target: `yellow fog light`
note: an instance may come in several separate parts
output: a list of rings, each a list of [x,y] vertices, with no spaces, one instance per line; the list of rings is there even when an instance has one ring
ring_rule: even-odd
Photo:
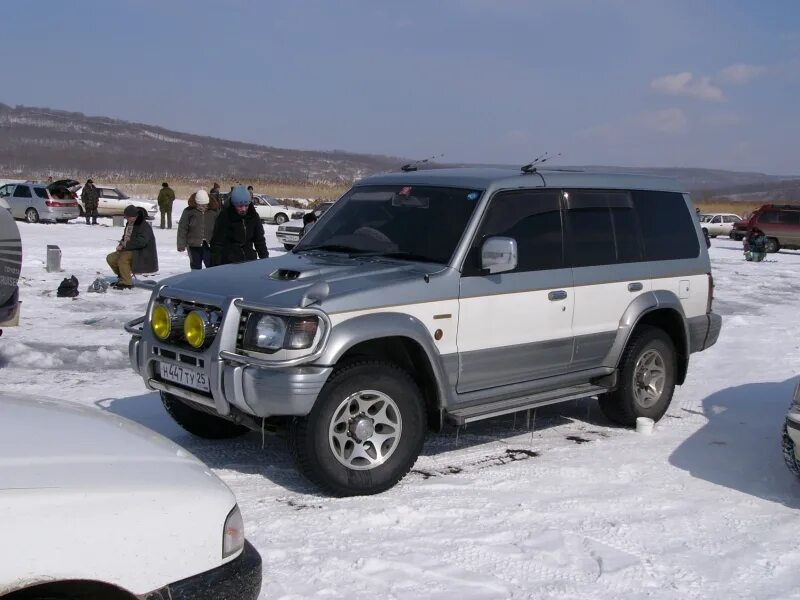
[[[193,311],[185,319],[183,328],[186,341],[194,348],[198,348],[202,347],[206,339],[206,331],[209,324],[209,319],[207,314],[203,311]]]
[[[162,305],[158,305],[153,309],[151,319],[151,328],[153,332],[159,339],[164,340],[168,339],[170,335],[172,326],[172,316],[166,306]]]

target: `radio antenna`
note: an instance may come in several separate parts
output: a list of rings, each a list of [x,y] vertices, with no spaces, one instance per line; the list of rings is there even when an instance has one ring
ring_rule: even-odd
[[[438,155],[434,155],[430,157],[410,163],[406,164],[401,167],[401,170],[405,172],[409,172],[418,170],[418,166],[432,161],[436,159],[444,156],[444,153]]]
[[[561,153],[557,153],[556,155],[551,155],[546,152],[537,157],[529,163],[521,167],[521,171],[526,174],[531,174],[536,172],[537,168],[549,160],[561,156]]]

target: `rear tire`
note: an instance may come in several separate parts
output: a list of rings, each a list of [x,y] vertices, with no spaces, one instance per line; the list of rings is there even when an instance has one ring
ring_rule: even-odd
[[[617,389],[599,397],[599,406],[607,418],[617,424],[625,426],[635,426],[637,417],[648,417],[656,421],[661,419],[669,407],[675,387],[676,354],[673,342],[663,330],[649,326],[640,326],[634,333],[623,354],[619,364],[619,384]]]
[[[416,383],[408,373],[392,363],[368,360],[345,364],[335,370],[321,392],[311,412],[307,417],[294,419],[289,431],[289,447],[300,471],[313,483],[328,493],[337,496],[367,495],[380,493],[392,487],[409,472],[422,449],[426,431],[426,417],[422,395]]]
[[[283,244],[284,247],[286,251],[291,251],[295,246],[296,245],[287,244]]]
[[[38,212],[35,208],[28,208],[25,213],[25,218],[28,223],[38,223],[40,219]]]
[[[780,248],[780,244],[776,238],[768,238],[766,243],[765,248],[766,253],[775,253],[779,252]]]
[[[196,436],[206,439],[226,439],[240,436],[248,432],[249,428],[192,408],[172,395],[162,391],[160,394],[163,405],[172,418],[184,429]]]

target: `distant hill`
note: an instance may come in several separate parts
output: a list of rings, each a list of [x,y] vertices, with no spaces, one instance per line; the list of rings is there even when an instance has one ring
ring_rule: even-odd
[[[11,107],[0,103],[0,173],[10,177],[16,174],[33,175],[51,174],[78,177],[87,176],[124,178],[175,177],[232,180],[243,179],[297,182],[347,182],[365,175],[398,168],[403,163],[403,159],[338,151],[305,151],[284,149],[177,132],[158,127],[103,117],[90,117],[80,113],[43,108]]]
[[[183,133],[149,125],[52,109],[20,106],[13,107],[0,103],[0,175],[12,178],[16,176],[56,176],[145,179],[170,178],[237,180],[259,180],[279,182],[344,183],[367,175],[399,168],[407,159],[342,151],[305,151],[285,149]],[[761,200],[800,200],[800,178],[772,176],[760,173],[694,168],[640,168],[583,166],[575,168],[634,173],[648,173],[671,177],[683,182],[697,199]]]

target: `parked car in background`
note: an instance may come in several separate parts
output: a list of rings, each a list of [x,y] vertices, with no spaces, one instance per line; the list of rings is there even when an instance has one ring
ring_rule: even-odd
[[[119,215],[123,215],[125,209],[128,205],[132,205],[143,208],[147,213],[147,219],[152,220],[158,211],[157,202],[144,199],[139,199],[131,198],[117,188],[101,184],[95,184],[100,194],[98,205],[98,215],[104,217]],[[79,200],[81,215],[84,215],[84,211],[82,203],[80,199],[83,188],[83,185],[79,185],[73,188]]]
[[[77,201],[71,198],[61,199],[51,196],[46,184],[33,182],[0,185],[0,195],[8,204],[14,218],[26,220],[30,223],[47,222],[66,222],[79,216],[80,210]]]
[[[19,296],[18,279],[20,274],[22,261],[22,248],[19,230],[10,210],[0,209],[0,335],[3,327],[17,326],[19,317]]]
[[[781,248],[790,249],[800,249],[800,204],[765,204],[751,214],[747,219],[734,223],[730,236],[733,240],[741,240],[745,238],[752,228],[756,227],[764,232],[767,238],[766,252],[771,253],[778,252]]]
[[[720,235],[729,236],[735,223],[742,219],[739,215],[728,213],[713,213],[711,214],[701,215],[701,227],[707,231],[709,237],[714,238]]]
[[[318,218],[333,206],[334,202],[323,202],[313,209],[314,214]]]
[[[233,493],[208,467],[173,442],[135,423],[100,410],[65,402],[0,393],[0,510],[3,516],[3,537],[14,544],[0,562],[0,596],[13,599],[148,600],[185,599],[254,599],[259,595],[261,579],[261,557],[245,539],[243,521]]]
[[[283,244],[284,248],[288,251],[292,250],[301,238],[304,227],[302,222],[294,223],[289,222],[278,226],[276,234],[279,241]]]
[[[281,225],[290,220],[302,218],[304,214],[309,211],[282,204],[279,199],[269,196],[261,194],[256,194],[253,199],[253,203],[258,214],[262,221],[273,223]]]

